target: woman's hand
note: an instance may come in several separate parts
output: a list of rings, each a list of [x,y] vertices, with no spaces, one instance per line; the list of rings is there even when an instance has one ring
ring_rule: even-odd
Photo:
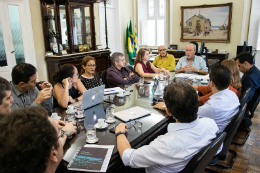
[[[64,84],[65,88],[66,86],[69,87],[69,83],[68,78],[66,78],[62,80],[62,84]]]
[[[73,99],[70,95],[69,97],[69,102],[71,103],[75,103],[76,102],[75,99]]]

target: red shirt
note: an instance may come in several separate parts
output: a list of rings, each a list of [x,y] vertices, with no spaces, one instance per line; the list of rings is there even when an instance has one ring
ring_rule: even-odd
[[[154,73],[151,68],[151,65],[149,61],[146,63],[146,65],[142,62],[138,62],[135,64],[135,68],[137,64],[141,64],[141,65],[143,69],[144,73]]]

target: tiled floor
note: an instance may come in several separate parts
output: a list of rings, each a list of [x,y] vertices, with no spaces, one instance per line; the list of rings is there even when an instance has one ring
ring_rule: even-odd
[[[250,173],[260,173],[260,104],[259,104],[255,112],[254,118],[252,118],[252,122],[253,122],[252,126],[250,127],[251,131],[250,135],[248,139],[244,145],[240,146],[231,144],[230,149],[236,151],[238,156],[237,157],[233,166],[232,169],[215,169],[216,171],[224,173],[245,173],[243,172]],[[241,131],[240,130],[234,138],[239,141],[239,137],[244,136],[245,136],[245,133]]]

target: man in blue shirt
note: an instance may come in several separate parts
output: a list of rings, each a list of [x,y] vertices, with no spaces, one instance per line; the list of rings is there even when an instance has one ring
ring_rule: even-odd
[[[127,125],[122,123],[117,126],[115,131],[117,138],[117,147],[122,160],[125,166],[129,166],[133,168],[145,168],[142,172],[151,173],[164,173],[168,172],[175,173],[179,172],[185,168],[185,167],[196,153],[202,148],[210,143],[216,136],[218,132],[218,128],[214,120],[207,118],[203,118],[201,119],[197,118],[198,105],[199,101],[196,91],[191,87],[193,86],[181,81],[179,82],[174,82],[165,87],[164,96],[165,103],[167,107],[165,112],[170,116],[174,116],[177,123],[169,123],[166,134],[159,136],[148,145],[145,145],[137,149],[132,149],[125,135],[125,131],[127,130]],[[222,147],[218,150],[221,151]]]
[[[209,85],[211,89],[213,94],[205,104],[199,108],[198,115],[200,117],[205,117],[210,118],[214,120],[218,126],[220,132],[222,132],[230,122],[235,114],[238,112],[239,104],[240,106],[239,100],[236,94],[228,88],[230,83],[230,77],[231,75],[229,69],[225,66],[221,65],[218,65],[211,67],[209,75]]]
[[[175,72],[181,73],[186,72],[195,72],[201,74],[208,74],[208,69],[206,65],[206,62],[202,57],[198,56],[195,55],[196,51],[196,45],[190,43],[186,46],[185,53],[186,56],[182,57],[178,62],[175,68]]]
[[[256,89],[258,89],[260,86],[260,72],[258,68],[254,66],[253,57],[250,53],[244,52],[242,53],[240,53],[235,59],[241,73],[242,72],[244,74],[241,80],[242,86],[242,88],[241,92],[244,93],[248,88],[252,88],[251,89],[247,102],[251,101],[255,93]]]

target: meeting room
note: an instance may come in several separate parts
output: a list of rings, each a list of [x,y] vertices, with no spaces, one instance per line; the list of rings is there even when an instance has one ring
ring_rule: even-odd
[[[0,173],[55,173],[78,172],[135,173],[209,173],[213,172],[224,173],[260,172],[260,105],[260,0],[254,0],[193,0],[180,1],[176,0],[0,0]]]

